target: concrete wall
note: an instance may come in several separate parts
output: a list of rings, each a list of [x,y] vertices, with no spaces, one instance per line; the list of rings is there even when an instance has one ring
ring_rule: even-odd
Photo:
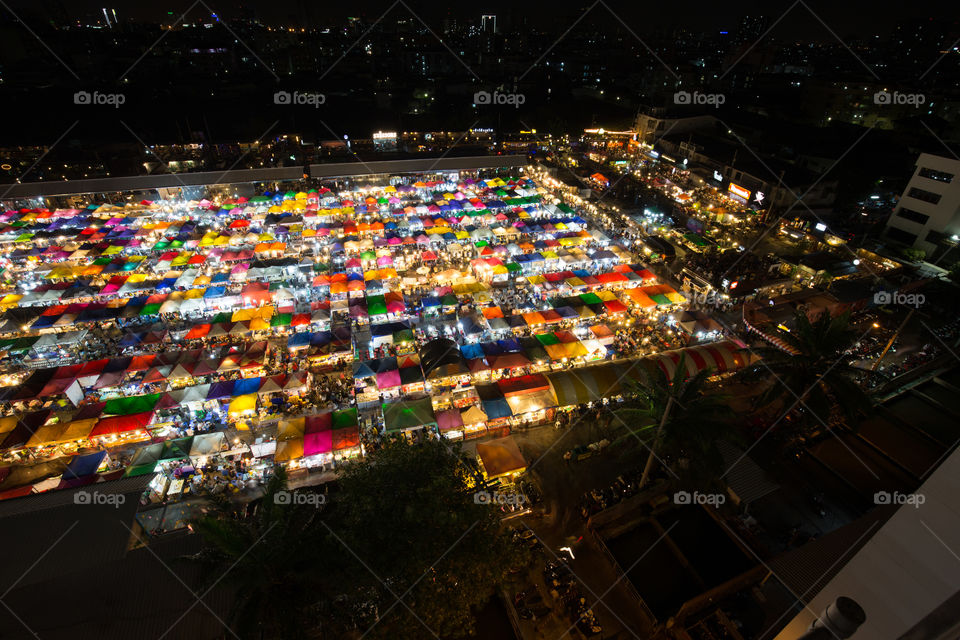
[[[234,184],[260,182],[289,182],[303,179],[303,166],[291,167],[135,176],[51,182],[37,182],[0,186],[0,200],[11,201],[29,198],[94,193],[106,193],[126,191],[147,191],[161,189],[192,187],[217,184]],[[310,178],[329,178],[365,175],[450,171],[483,168],[499,168],[518,167],[528,164],[524,155],[509,155],[505,156],[480,156],[445,158],[429,158],[402,160],[317,164],[309,165]]]

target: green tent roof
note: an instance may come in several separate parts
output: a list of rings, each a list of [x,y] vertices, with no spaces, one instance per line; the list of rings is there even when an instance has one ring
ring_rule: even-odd
[[[430,397],[424,399],[383,404],[384,423],[387,431],[399,431],[418,427],[436,425],[436,419]]]
[[[145,475],[153,473],[157,465],[157,461],[141,464],[128,466],[124,474],[124,477],[133,477]]]
[[[163,443],[163,449],[159,459],[162,461],[189,457],[189,454],[193,440],[193,436],[179,438],[167,441]]]
[[[375,315],[385,315],[387,311],[384,295],[375,295],[367,297],[367,304],[368,314],[372,316]]]
[[[666,295],[660,294],[655,294],[648,296],[659,305],[670,305],[671,303],[669,299]]]
[[[602,300],[594,293],[587,293],[579,295],[580,300],[585,304],[601,304]]]
[[[551,333],[535,334],[537,339],[543,346],[557,344],[560,342],[556,335],[552,332]]]
[[[152,303],[150,304],[144,305],[140,312],[139,316],[158,315],[162,303]]]
[[[160,399],[161,393],[150,394],[135,396],[128,396],[112,399],[107,402],[104,408],[104,414],[111,415],[128,415],[152,411]]]
[[[282,313],[280,314],[276,314],[271,318],[270,325],[272,327],[289,326],[292,321],[292,314],[288,313]]]
[[[337,429],[349,427],[358,425],[358,412],[357,408],[346,409],[334,411],[332,415],[332,428]]]

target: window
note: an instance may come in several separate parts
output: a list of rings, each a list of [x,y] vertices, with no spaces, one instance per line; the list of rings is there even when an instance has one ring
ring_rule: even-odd
[[[934,244],[939,244],[945,240],[946,236],[941,232],[934,230],[929,230],[926,236],[926,242]]]
[[[886,233],[887,237],[899,242],[909,245],[912,245],[917,239],[917,234],[913,234],[897,228],[895,227],[888,227]]]
[[[921,167],[919,171],[919,176],[926,178],[946,183],[950,183],[955,175],[948,173],[924,167]]]
[[[903,207],[897,212],[897,216],[916,223],[925,224],[929,220],[929,216],[904,207]]]
[[[907,195],[912,198],[933,204],[938,204],[942,195],[915,187],[910,189]]]

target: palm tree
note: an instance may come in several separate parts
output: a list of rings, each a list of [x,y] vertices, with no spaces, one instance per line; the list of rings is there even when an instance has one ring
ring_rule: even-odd
[[[234,590],[233,606],[228,619],[240,637],[299,639],[307,637],[320,623],[319,610],[329,604],[328,587],[319,580],[327,571],[331,559],[338,555],[328,545],[329,540],[319,518],[324,509],[308,504],[289,504],[286,471],[278,467],[268,482],[262,499],[248,508],[238,508],[225,498],[215,497],[204,514],[190,521],[192,528],[200,534],[206,546],[199,553],[183,559],[206,569],[199,594],[221,582]]]
[[[772,347],[761,347],[750,350],[762,360],[745,370],[743,375],[746,380],[765,380],[769,382],[767,389],[758,397],[757,404],[762,407],[787,406],[791,418],[799,418],[798,425],[810,424],[811,419],[828,424],[830,418],[841,414],[851,425],[856,424],[858,414],[869,412],[872,404],[870,398],[856,382],[855,378],[870,375],[870,371],[853,366],[848,351],[858,339],[858,332],[850,326],[848,313],[832,316],[824,311],[812,322],[804,312],[798,312],[794,319],[795,328],[791,332],[777,328],[777,335],[786,345],[789,351]]]
[[[616,412],[621,431],[625,431],[615,442],[644,438],[653,424],[658,424],[655,433],[646,443],[650,450],[640,482],[641,487],[645,486],[658,456],[662,455],[687,460],[688,468],[682,472],[690,478],[716,477],[711,472],[720,468],[723,458],[715,443],[722,439],[738,439],[731,423],[732,412],[724,395],[707,392],[706,383],[712,372],[706,369],[687,379],[685,356],[681,356],[672,379],[659,367],[652,369],[640,368],[641,376],[638,380],[628,380],[626,384],[628,400],[625,406]]]

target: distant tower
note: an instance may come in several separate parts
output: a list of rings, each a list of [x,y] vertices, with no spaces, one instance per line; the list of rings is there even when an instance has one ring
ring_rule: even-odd
[[[483,33],[493,34],[497,33],[497,19],[496,15],[490,14],[485,14],[481,16],[481,28]]]

